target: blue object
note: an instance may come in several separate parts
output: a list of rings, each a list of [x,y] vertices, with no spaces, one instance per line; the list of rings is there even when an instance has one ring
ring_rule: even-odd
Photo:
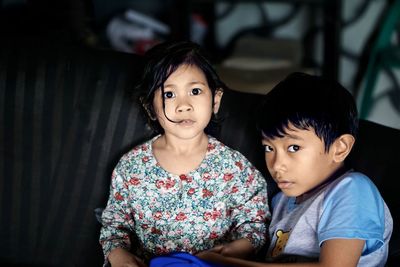
[[[197,257],[191,254],[184,252],[174,252],[169,254],[155,257],[150,262],[149,267],[182,267],[186,266],[197,267],[223,267],[223,265],[216,264],[204,261]]]

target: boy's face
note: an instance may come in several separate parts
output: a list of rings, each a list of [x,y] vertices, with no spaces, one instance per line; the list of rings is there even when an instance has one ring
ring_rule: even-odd
[[[281,138],[269,139],[263,139],[262,142],[265,147],[265,158],[268,170],[280,189],[286,196],[297,197],[312,189],[323,182],[339,168],[343,164],[335,162],[332,148],[326,153],[323,141],[316,135],[313,129],[305,130],[296,129],[293,125],[289,125],[285,136]]]

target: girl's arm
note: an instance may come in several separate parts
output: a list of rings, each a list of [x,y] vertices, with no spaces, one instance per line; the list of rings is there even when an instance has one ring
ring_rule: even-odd
[[[131,253],[121,248],[116,248],[109,253],[108,259],[112,267],[146,267],[145,263],[140,259]]]
[[[130,231],[134,223],[130,215],[131,213],[128,203],[129,199],[129,193],[126,186],[126,182],[123,175],[121,175],[117,165],[113,172],[111,181],[109,197],[107,205],[102,214],[101,220],[102,226],[100,232],[100,243],[102,246],[105,258],[105,262],[110,261],[111,256],[120,255],[116,259],[126,258],[126,262],[130,262],[130,257],[133,259],[134,255],[128,252],[131,246]]]
[[[356,267],[360,258],[365,241],[358,239],[333,239],[325,241],[322,245],[320,257],[318,262],[314,262],[306,263],[308,262],[296,263],[264,263],[240,259],[238,258],[227,256],[211,251],[200,252],[197,256],[200,258],[207,261],[225,265],[227,266],[244,267],[301,267],[319,266],[330,267],[335,267],[339,266],[346,267]]]

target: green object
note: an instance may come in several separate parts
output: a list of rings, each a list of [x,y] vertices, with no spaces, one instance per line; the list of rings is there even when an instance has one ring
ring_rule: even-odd
[[[366,119],[371,109],[373,102],[373,91],[376,86],[377,78],[381,70],[385,68],[400,68],[400,49],[399,44],[394,45],[391,41],[394,33],[399,30],[400,20],[400,0],[393,0],[395,1],[390,1],[387,7],[384,11],[380,27],[378,30],[376,38],[372,44],[370,56],[368,62],[365,79],[364,87],[362,91],[362,98],[359,106],[360,114],[360,118]]]

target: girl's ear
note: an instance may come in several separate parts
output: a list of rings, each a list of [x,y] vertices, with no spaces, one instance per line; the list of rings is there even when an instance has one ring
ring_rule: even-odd
[[[150,120],[154,121],[157,120],[156,115],[155,115],[153,110],[152,109],[149,104],[144,103],[143,98],[144,97],[140,97],[140,99],[139,99],[141,104],[145,110],[147,114],[150,119]]]
[[[213,111],[214,114],[217,114],[220,107],[221,100],[223,95],[223,90],[221,88],[217,88],[219,89],[216,89],[214,96]]]
[[[333,145],[333,158],[335,162],[343,162],[349,154],[350,153],[355,142],[355,139],[353,135],[349,134],[344,134],[335,140],[335,141]]]

